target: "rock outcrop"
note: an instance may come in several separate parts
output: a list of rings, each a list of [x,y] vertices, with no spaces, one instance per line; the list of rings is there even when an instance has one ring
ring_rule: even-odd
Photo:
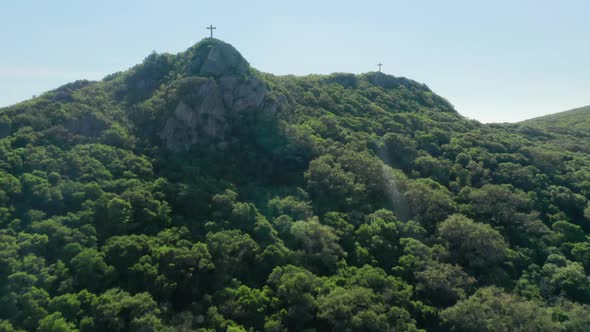
[[[189,57],[188,72],[191,75],[214,77],[218,77],[224,75],[240,75],[249,73],[250,67],[248,63],[238,51],[232,46],[219,40],[211,39],[207,39],[191,48],[187,53]]]
[[[195,49],[188,52],[193,56],[189,60],[187,70],[190,76],[184,79],[184,90],[188,89],[189,93],[184,92],[173,111],[167,119],[160,133],[160,137],[168,149],[175,151],[189,150],[192,145],[209,142],[223,142],[229,127],[229,117],[236,113],[248,111],[259,112],[276,110],[277,106],[270,105],[270,102],[265,103],[265,99],[268,89],[265,82],[250,71],[249,65],[243,57],[232,46],[216,40],[211,40],[202,45],[197,45]]]

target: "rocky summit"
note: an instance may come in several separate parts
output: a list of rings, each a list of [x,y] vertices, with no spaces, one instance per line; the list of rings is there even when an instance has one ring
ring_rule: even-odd
[[[235,113],[250,111],[265,111],[274,107],[263,102],[268,89],[266,83],[252,73],[249,65],[237,51],[229,45],[219,41],[208,41],[203,45],[197,45],[195,50],[189,50],[188,67],[189,76],[178,83],[183,91],[191,90],[190,94],[179,96],[177,105],[167,119],[164,126],[159,134],[166,147],[172,150],[188,150],[192,145],[211,140],[224,141],[229,125],[227,119]]]

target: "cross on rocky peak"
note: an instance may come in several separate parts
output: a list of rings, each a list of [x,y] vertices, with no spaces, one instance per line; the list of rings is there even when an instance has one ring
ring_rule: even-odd
[[[210,38],[213,38],[213,30],[217,28],[215,27],[211,24],[210,26],[205,29],[211,30],[210,31]]]
[[[381,68],[383,64],[382,63],[378,63],[379,68],[379,72],[381,72]]]

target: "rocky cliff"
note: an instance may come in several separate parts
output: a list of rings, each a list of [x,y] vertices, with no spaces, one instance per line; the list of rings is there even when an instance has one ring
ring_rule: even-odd
[[[184,87],[183,91],[189,90],[189,93],[180,98],[161,129],[159,135],[166,147],[174,151],[187,150],[193,145],[209,140],[223,141],[229,126],[228,118],[233,114],[246,111],[260,111],[276,109],[276,105],[272,105],[264,102],[268,89],[265,83],[252,72],[248,63],[232,46],[216,40],[212,40],[189,51],[187,71],[190,76],[184,79],[182,83]]]

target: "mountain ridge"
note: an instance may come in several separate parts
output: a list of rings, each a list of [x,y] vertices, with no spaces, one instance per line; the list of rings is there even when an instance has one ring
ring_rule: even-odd
[[[199,140],[193,127],[204,125],[199,122],[198,116],[206,116],[208,120],[209,136],[217,136],[219,127],[226,126],[218,115],[235,107],[238,112],[244,108],[259,107],[267,92],[267,83],[262,81],[261,76],[271,81],[275,78],[280,80],[282,76],[276,76],[259,72],[251,68],[248,63],[234,47],[216,39],[207,38],[177,55],[151,53],[142,64],[133,67],[128,70],[107,76],[101,81],[77,81],[48,92],[44,95],[54,102],[72,102],[71,94],[78,89],[87,89],[97,84],[104,84],[108,90],[113,85],[115,91],[112,97],[119,107],[125,108],[127,104],[142,103],[160,89],[176,84],[174,88],[181,89],[192,89],[200,91],[201,97],[194,96],[198,99],[206,95],[210,97],[205,103],[210,112],[197,111],[197,117],[190,118],[192,109],[185,101],[174,106],[176,121],[173,117],[166,119],[151,119],[157,122],[168,123],[167,127],[154,135],[161,137],[171,150],[186,149],[193,143]],[[300,79],[316,79],[322,82],[339,84],[347,88],[355,88],[362,84],[369,84],[386,89],[402,86],[406,88],[430,94],[433,92],[425,85],[405,78],[399,78],[381,73],[371,72],[359,75],[338,73],[327,75],[304,76]],[[66,123],[66,127],[82,133],[76,126],[106,128],[107,124],[96,119],[92,121],[82,114],[77,114],[84,119],[59,120]],[[433,94],[440,102],[449,104],[444,109],[455,112],[450,104],[440,97]],[[118,114],[119,118],[133,116],[134,109]],[[173,137],[177,130],[190,133],[182,137]],[[280,108],[279,104],[266,104],[266,110]],[[18,107],[19,104],[1,109],[5,112]],[[188,124],[187,128],[177,128],[181,123]],[[278,95],[274,99],[286,100]],[[149,124],[143,123],[139,126],[149,127]],[[117,95],[127,96],[121,100]],[[199,109],[200,105],[191,105]],[[214,92],[218,97],[211,97]],[[108,118],[108,113],[101,114]],[[35,103],[34,99],[27,103]]]

